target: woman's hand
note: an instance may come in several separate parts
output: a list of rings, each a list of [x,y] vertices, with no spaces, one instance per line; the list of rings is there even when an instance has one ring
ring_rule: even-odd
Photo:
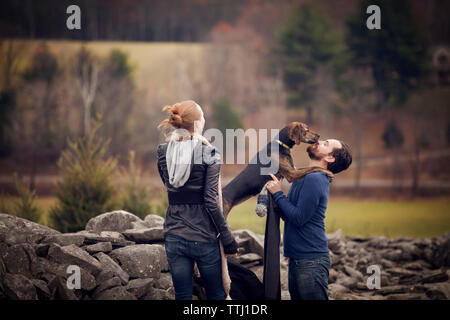
[[[272,174],[270,174],[273,180],[268,183],[267,186],[267,190],[272,194],[276,193],[277,191],[281,191],[281,180],[279,180]]]

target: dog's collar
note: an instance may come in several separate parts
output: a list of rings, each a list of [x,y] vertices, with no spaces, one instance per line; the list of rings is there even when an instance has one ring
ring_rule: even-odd
[[[285,144],[279,140],[277,138],[275,141],[287,149],[290,150],[290,147]]]

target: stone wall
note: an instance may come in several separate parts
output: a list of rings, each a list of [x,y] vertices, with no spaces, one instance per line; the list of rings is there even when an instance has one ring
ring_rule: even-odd
[[[125,211],[114,211],[91,218],[82,232],[64,234],[50,228],[6,214],[0,214],[0,299],[40,300],[58,299],[81,300],[149,299],[153,300],[174,299],[174,291],[165,252],[163,238],[163,218],[155,215],[149,215],[143,220]],[[449,265],[450,233],[438,238],[403,238],[391,239],[380,237],[365,239],[345,236],[340,231],[328,235],[332,265],[329,278],[329,299],[450,299]],[[255,234],[248,230],[238,230],[233,232],[240,246],[238,261],[253,271],[262,280],[262,263],[264,236]],[[369,290],[366,284],[368,276],[367,269],[369,265],[378,265],[381,271],[381,288]],[[281,256],[282,299],[289,299],[287,280],[287,259]],[[78,266],[80,273],[80,288],[70,289],[67,283],[73,283],[73,271],[68,266]]]

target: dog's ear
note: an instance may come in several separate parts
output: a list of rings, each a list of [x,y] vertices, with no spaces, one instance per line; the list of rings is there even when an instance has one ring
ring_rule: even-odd
[[[301,142],[301,137],[302,137],[304,133],[304,129],[301,123],[299,122],[294,122],[290,124],[289,133],[289,138],[293,141],[294,141],[296,145],[300,144]]]

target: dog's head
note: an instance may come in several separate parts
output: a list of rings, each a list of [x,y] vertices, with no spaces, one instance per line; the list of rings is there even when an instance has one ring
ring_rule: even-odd
[[[302,142],[310,144],[316,143],[321,135],[309,130],[309,128],[306,124],[299,122],[293,122],[288,125],[289,127],[288,134],[290,139],[296,143],[297,145],[301,143]]]

